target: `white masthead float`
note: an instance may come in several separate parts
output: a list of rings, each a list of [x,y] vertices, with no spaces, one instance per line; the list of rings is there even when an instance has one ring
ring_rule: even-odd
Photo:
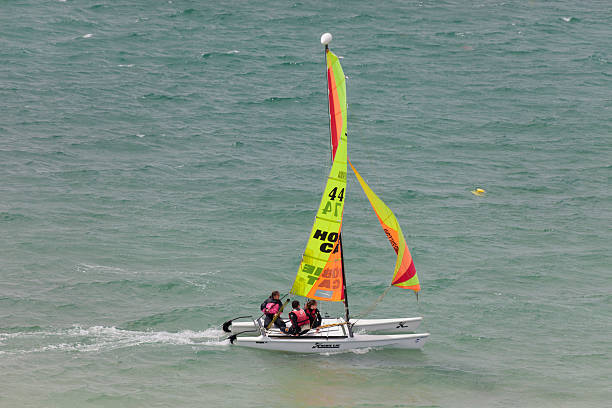
[[[348,154],[347,110],[345,77],[338,57],[328,49],[333,35],[326,33],[321,36],[321,44],[325,46],[325,51],[330,128],[331,166],[326,185],[315,219],[291,292],[296,295],[323,301],[344,303],[345,317],[333,319],[324,319],[320,328],[299,336],[293,336],[263,326],[261,318],[246,322],[227,321],[223,326],[224,330],[231,332],[230,341],[236,345],[271,350],[301,352],[323,352],[382,346],[414,349],[421,348],[428,337],[428,333],[413,334],[405,333],[415,330],[422,321],[422,317],[375,319],[350,319],[348,303],[341,228],[347,184]],[[371,189],[351,164],[353,171],[370,202],[390,243],[397,254],[396,266],[391,284],[385,293],[393,286],[413,290],[416,294],[420,289],[419,280],[409,251],[399,224],[393,213]],[[395,332],[393,334],[364,334],[371,331]]]
[[[321,36],[321,40],[320,40],[322,45],[328,46],[331,41],[332,41],[332,34],[330,33],[325,33]]]

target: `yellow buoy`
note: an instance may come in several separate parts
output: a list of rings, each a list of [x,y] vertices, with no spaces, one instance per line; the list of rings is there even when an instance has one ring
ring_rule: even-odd
[[[477,188],[477,189],[471,191],[472,193],[473,194],[477,196],[483,196],[486,192],[485,190],[481,188]]]

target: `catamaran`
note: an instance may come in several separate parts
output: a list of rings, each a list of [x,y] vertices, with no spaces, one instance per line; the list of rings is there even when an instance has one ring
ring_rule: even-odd
[[[324,318],[321,326],[300,336],[287,335],[275,328],[264,327],[261,318],[248,321],[234,321],[240,318],[227,321],[223,326],[224,330],[232,333],[230,340],[233,345],[271,350],[320,353],[381,346],[414,349],[422,348],[430,333],[405,333],[414,331],[422,321],[422,317],[377,319],[350,319],[342,242],[342,222],[347,183],[347,165],[349,164],[372,206],[387,237],[397,256],[393,278],[388,289],[393,286],[414,291],[418,295],[420,285],[413,261],[397,219],[389,208],[371,189],[348,159],[347,107],[345,77],[338,57],[329,50],[332,34],[326,33],[321,36],[321,42],[325,47],[330,126],[330,139],[332,163],[323,196],[291,292],[296,295],[320,301],[344,302],[344,317],[334,319]],[[393,334],[368,334],[373,331],[393,332]]]

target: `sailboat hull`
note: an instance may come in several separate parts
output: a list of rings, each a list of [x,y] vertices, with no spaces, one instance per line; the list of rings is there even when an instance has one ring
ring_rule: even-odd
[[[275,351],[280,351],[302,353],[321,353],[338,352],[377,347],[385,347],[409,349],[421,349],[429,337],[429,333],[420,333],[418,334],[397,334],[379,335],[355,334],[353,338],[342,336],[335,337],[319,336],[305,336],[301,337],[285,336],[279,336],[237,337],[234,341],[233,345]]]
[[[411,318],[399,318],[377,319],[361,319],[357,320],[353,319],[350,320],[351,324],[354,324],[353,329],[356,332],[364,331],[369,332],[376,332],[403,333],[412,332],[416,330],[422,321],[423,317],[413,317]],[[229,328],[232,334],[244,333],[251,331],[255,333],[259,333],[259,329],[253,321],[245,322],[232,322]],[[344,319],[331,319],[327,318],[322,320],[322,325],[334,324],[344,322]],[[290,323],[287,319],[288,325]]]

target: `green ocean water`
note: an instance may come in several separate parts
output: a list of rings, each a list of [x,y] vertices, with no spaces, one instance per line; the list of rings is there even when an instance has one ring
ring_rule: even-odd
[[[217,407],[221,406],[388,407],[605,407],[612,399],[612,282],[612,9],[609,2],[487,1],[323,2],[69,1],[0,1],[0,407]],[[292,284],[329,169],[328,124],[323,52],[318,37],[327,30],[333,34],[332,50],[341,57],[347,79],[349,156],[366,180],[398,216],[423,286],[418,303],[412,293],[394,287],[370,317],[424,316],[420,330],[432,334],[423,351],[377,350],[309,356],[234,348],[224,342],[219,325],[228,318],[253,313],[273,288],[286,293]],[[346,195],[343,239],[351,312],[360,314],[381,294],[391,279],[395,257],[354,177]],[[340,305],[322,305],[332,315],[342,312]],[[487,189],[483,198],[469,193],[475,187]]]

